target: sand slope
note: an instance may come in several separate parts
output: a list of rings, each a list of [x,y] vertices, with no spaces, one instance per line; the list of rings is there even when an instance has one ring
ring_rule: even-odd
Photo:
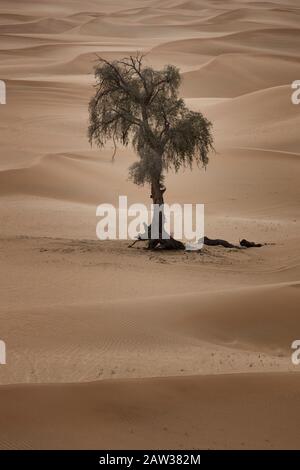
[[[124,381],[117,380],[87,384],[38,386],[33,385],[2,387],[0,404],[1,416],[0,440],[2,449],[39,449],[55,448],[140,449],[213,449],[222,448],[251,449],[298,448],[300,439],[298,426],[299,404],[300,375],[285,374],[255,375],[172,378]]]
[[[93,304],[88,299],[88,288],[73,288],[73,305],[51,305],[51,300],[47,300],[48,307],[41,306],[18,310],[12,308],[1,312],[2,336],[10,347],[10,360],[2,373],[2,383],[83,381],[114,377],[133,377],[219,373],[223,372],[284,371],[297,369],[291,362],[291,347],[298,324],[298,307],[300,299],[299,284],[286,285],[282,284],[259,289],[255,287],[235,290],[231,289],[223,292],[149,297],[149,292],[144,292],[144,297],[133,301],[129,298],[116,301],[112,300]],[[151,271],[161,283],[165,270],[149,265],[150,273],[143,279],[149,282]],[[128,270],[128,287],[131,291],[136,278],[131,266]],[[100,283],[104,289],[106,282],[100,278],[96,284],[88,274],[85,279],[90,282],[89,291]],[[108,261],[102,261],[102,267],[106,272],[106,276],[113,276],[112,266],[106,266]],[[120,269],[126,264],[120,253],[121,264]],[[49,298],[55,287],[49,285]],[[178,281],[173,275],[170,280],[177,285]],[[187,271],[185,276],[191,279],[191,272]],[[135,269],[141,269],[142,259]],[[45,279],[41,278],[40,285],[45,285]],[[111,284],[117,285],[119,276]],[[228,271],[229,278],[235,273]],[[40,331],[36,337],[34,331]]]
[[[217,97],[228,98],[235,97],[256,91],[283,85],[289,86],[300,73],[298,59],[288,59],[284,57],[275,57],[271,55],[247,54],[236,53],[234,54],[224,54],[213,59],[203,66],[198,70],[183,74],[183,83],[181,92],[184,97]]]

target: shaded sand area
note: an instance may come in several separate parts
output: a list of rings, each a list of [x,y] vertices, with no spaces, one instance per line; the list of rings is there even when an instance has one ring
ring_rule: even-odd
[[[2,387],[0,404],[1,420],[5,420],[7,430],[0,430],[0,442],[3,449],[17,448],[22,449],[72,448],[125,449],[162,449],[213,449],[218,448],[243,450],[248,447],[255,449],[293,449],[299,446],[299,379],[299,374],[243,374],[235,376],[208,376],[122,380],[113,380],[88,384],[24,385]]]
[[[300,10],[297,0],[272,2],[191,0],[137,1],[78,0],[48,1],[2,0],[0,11],[0,78],[7,84],[7,104],[0,107],[1,156],[0,161],[0,338],[7,343],[7,364],[0,367],[0,448],[299,448],[300,369],[291,362],[291,342],[300,338],[299,306],[300,302],[300,191],[299,187],[300,107],[291,103],[291,83],[300,78]],[[110,59],[136,52],[137,48],[146,54],[145,61],[158,68],[169,62],[179,66],[183,77],[181,95],[192,109],[200,110],[213,121],[216,147],[206,171],[197,169],[166,177],[166,202],[205,203],[205,235],[237,242],[242,238],[270,244],[258,249],[244,250],[205,247],[202,253],[150,253],[139,247],[129,249],[126,241],[99,242],[96,238],[96,205],[106,202],[117,204],[119,195],[128,195],[129,202],[149,202],[149,188],[138,188],[128,181],[127,168],[136,158],[131,149],[118,149],[115,164],[111,163],[112,145],[103,150],[90,149],[86,136],[89,99],[93,93],[93,68],[97,54]]]

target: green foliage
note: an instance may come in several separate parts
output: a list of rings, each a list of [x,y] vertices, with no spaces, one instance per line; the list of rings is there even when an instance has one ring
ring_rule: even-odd
[[[156,180],[162,181],[164,172],[172,168],[177,172],[181,167],[192,167],[193,162],[204,165],[208,164],[208,154],[213,148],[212,125],[201,113],[190,111],[178,96],[181,77],[178,68],[168,64],[161,70],[155,70],[148,66],[143,65],[143,56],[138,55],[110,62],[100,58],[95,70],[96,86],[96,92],[89,105],[90,120],[88,134],[91,145],[94,141],[99,147],[103,147],[108,140],[113,140],[115,144],[119,143],[126,146],[131,142],[139,157],[139,161],[135,162],[129,169],[130,176],[136,184],[142,184]]]

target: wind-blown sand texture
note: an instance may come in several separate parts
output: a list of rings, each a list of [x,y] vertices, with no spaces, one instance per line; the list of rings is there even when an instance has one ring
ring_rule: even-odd
[[[299,367],[291,363],[291,341],[300,338],[300,204],[300,107],[291,103],[291,83],[300,78],[300,8],[297,0],[280,0],[272,2],[236,1],[122,0],[2,0],[0,10],[0,78],[7,84],[7,105],[0,105],[1,158],[0,163],[0,253],[1,271],[0,338],[7,343],[7,365],[0,365],[0,449],[89,448],[264,448],[300,448],[300,387]],[[131,202],[149,202],[149,188],[139,188],[127,180],[127,168],[136,157],[130,148],[118,150],[115,163],[111,164],[112,145],[103,150],[91,149],[87,140],[88,103],[93,91],[93,67],[98,54],[112,60],[138,51],[146,53],[146,61],[157,68],[171,62],[182,69],[181,95],[192,109],[201,110],[214,124],[216,155],[212,155],[207,169],[167,175],[167,202],[205,203],[206,236],[228,239],[236,244],[242,238],[270,244],[258,249],[244,250],[205,247],[201,253],[147,252],[140,246],[129,250],[127,241],[99,242],[96,237],[96,206],[102,202],[117,203],[119,195],[127,194]]]

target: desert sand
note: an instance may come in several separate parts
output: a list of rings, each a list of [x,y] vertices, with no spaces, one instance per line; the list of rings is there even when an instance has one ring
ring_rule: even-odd
[[[300,8],[297,0],[279,0],[274,2],[193,0],[128,0],[61,0],[0,0],[0,77],[7,85],[7,105],[0,105],[1,156],[0,161],[0,262],[1,268],[0,339],[6,341],[7,365],[0,365],[0,449],[91,448],[105,449],[122,448],[268,449],[300,447],[300,366],[293,365],[291,343],[300,337],[300,204],[300,107],[291,103],[291,82],[300,79]],[[139,188],[128,180],[128,167],[136,157],[131,148],[119,148],[112,164],[112,144],[101,150],[91,148],[87,140],[88,102],[93,93],[93,69],[97,55],[111,59],[133,54],[138,50],[146,54],[145,61],[156,68],[172,62],[182,73],[181,95],[192,109],[200,110],[214,123],[215,151],[206,170],[196,169],[166,176],[166,202],[205,203],[205,234],[212,238],[225,238],[236,244],[242,237],[269,245],[248,250],[205,247],[201,253],[147,252],[140,245],[129,250],[127,241],[99,241],[96,237],[96,205],[105,202],[117,204],[118,195],[128,195],[129,201],[149,203],[149,187]]]

